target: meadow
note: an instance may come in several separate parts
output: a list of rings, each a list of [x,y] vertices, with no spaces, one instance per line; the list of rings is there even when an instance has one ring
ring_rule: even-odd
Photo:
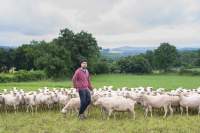
[[[175,89],[179,87],[187,88],[189,89],[196,88],[200,86],[200,76],[179,75],[175,74],[156,74],[142,75],[122,74],[103,74],[101,75],[94,75],[91,77],[93,86],[94,88],[98,88],[109,85],[113,85],[114,88],[118,88],[126,86],[127,87],[135,87],[144,86],[142,87],[150,86],[154,88],[165,88],[168,90]],[[9,89],[13,87],[16,87],[20,89],[29,90],[36,90],[45,86],[52,88],[56,87],[58,88],[65,87],[67,88],[72,87],[72,83],[70,79],[66,78],[67,79],[57,80],[45,80],[41,81],[25,82],[16,82],[0,83],[0,90],[5,89]]]
[[[22,112],[18,112],[16,115],[12,112],[5,114],[4,112],[0,112],[0,133],[72,133],[126,133],[124,132],[131,133],[195,133],[200,132],[200,117],[198,117],[197,112],[192,112],[189,117],[180,115],[179,112],[175,112],[174,116],[169,116],[165,119],[162,118],[163,113],[154,111],[153,117],[144,118],[144,112],[140,106],[136,106],[136,119],[134,120],[130,118],[128,113],[123,114],[117,113],[118,118],[114,119],[112,115],[111,120],[102,120],[99,109],[93,108],[90,115],[87,120],[79,121],[75,115],[69,115],[65,118],[58,110],[46,111],[40,111],[31,115],[31,113]],[[104,75],[98,75],[92,76],[92,80],[93,86],[97,88],[102,87],[105,85],[112,85],[116,88],[125,87],[151,86],[157,88],[161,87],[169,90],[174,89],[181,87],[190,89],[200,87],[200,76],[188,76],[172,74],[154,75],[142,75],[120,74],[106,74]],[[64,79],[55,81],[51,80],[39,81],[35,82],[5,83],[0,83],[0,90],[5,89],[9,89],[13,87],[22,88],[25,90],[36,90],[45,86],[50,88],[57,87],[71,87],[72,85],[70,79]]]

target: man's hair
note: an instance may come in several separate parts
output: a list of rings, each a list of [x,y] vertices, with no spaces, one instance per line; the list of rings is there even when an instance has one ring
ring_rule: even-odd
[[[86,59],[82,59],[80,62],[80,64],[84,62],[88,62],[87,61]]]

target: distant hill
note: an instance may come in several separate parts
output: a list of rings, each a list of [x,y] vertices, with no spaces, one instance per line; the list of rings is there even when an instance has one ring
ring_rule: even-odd
[[[176,48],[180,51],[196,51],[200,49],[200,48],[194,48],[190,47],[192,48],[189,47],[187,48]]]
[[[121,47],[110,49],[110,53],[119,53],[125,56],[131,55],[135,55],[139,54],[144,53],[148,50],[153,50],[156,48],[154,47],[135,47],[123,46],[125,47]]]
[[[0,46],[0,48],[2,48],[8,50],[13,48],[15,47],[4,46]]]

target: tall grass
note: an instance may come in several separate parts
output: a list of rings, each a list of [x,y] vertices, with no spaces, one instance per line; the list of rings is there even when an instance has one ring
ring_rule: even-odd
[[[128,113],[122,114],[117,112],[116,119],[111,116],[110,120],[102,119],[99,109],[95,108],[92,111],[87,120],[81,121],[77,119],[76,115],[67,115],[67,117],[63,117],[58,111],[51,111],[39,112],[32,115],[30,113],[20,112],[15,115],[14,113],[7,113],[9,114],[1,113],[0,116],[0,133],[126,133],[124,132],[131,133],[198,133],[200,129],[200,117],[194,114],[188,117],[184,116],[180,116],[177,112],[173,117],[169,116],[165,119],[162,118],[163,112],[154,112],[153,117],[144,118],[142,109],[138,107],[136,109],[136,118],[137,119],[133,120]]]

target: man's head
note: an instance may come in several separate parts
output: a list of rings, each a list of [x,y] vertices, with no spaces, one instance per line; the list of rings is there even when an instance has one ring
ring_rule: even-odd
[[[83,69],[87,68],[87,61],[85,60],[83,60],[79,63],[81,64],[81,68],[85,68]]]

